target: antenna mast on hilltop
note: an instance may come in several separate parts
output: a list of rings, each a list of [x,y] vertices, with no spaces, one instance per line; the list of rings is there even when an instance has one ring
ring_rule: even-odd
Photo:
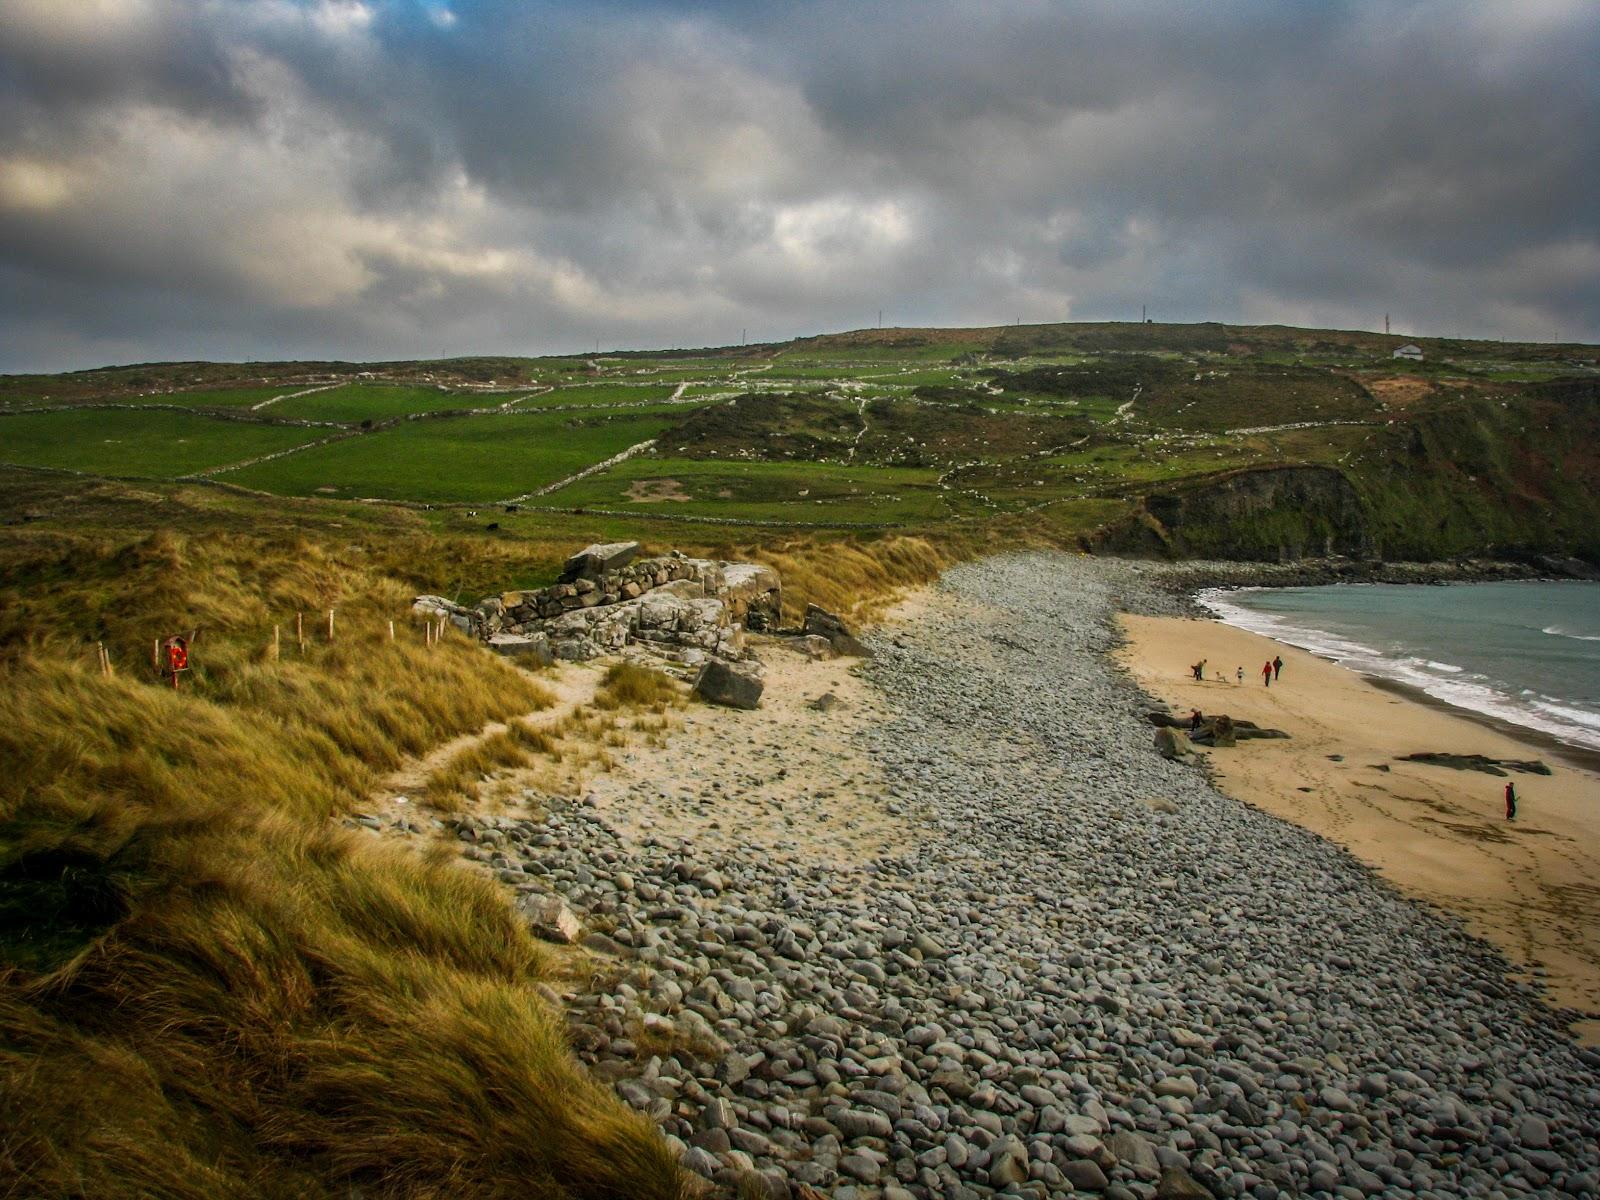
[[[1147,305],[1143,304],[1141,306],[1141,324],[1146,323],[1147,321]]]
[[[1387,312],[1384,319],[1385,325],[1385,334],[1386,336],[1390,335],[1390,316]]]

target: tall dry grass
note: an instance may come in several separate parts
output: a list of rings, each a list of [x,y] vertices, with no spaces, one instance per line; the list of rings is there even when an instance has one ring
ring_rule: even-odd
[[[579,1073],[534,985],[556,969],[487,880],[332,824],[402,760],[546,702],[538,683],[451,634],[430,648],[405,618],[415,590],[477,595],[535,575],[570,546],[435,537],[397,518],[352,530],[301,505],[286,537],[255,532],[260,513],[242,502],[175,491],[151,502],[99,490],[83,526],[0,531],[0,1001],[0,1195],[51,1197],[390,1197],[679,1198],[685,1182],[654,1130]],[[810,601],[860,619],[982,546],[972,539],[896,537],[832,544],[818,537],[742,547],[682,546],[692,552],[765,560],[783,573],[790,620]],[[596,707],[540,739],[522,725],[446,764],[458,787],[517,755],[599,756],[624,717],[658,737],[673,686],[641,672],[609,680]],[[198,629],[182,691],[161,686],[146,665],[153,636]],[[170,517],[186,529],[131,537],[123,527]],[[110,680],[95,672],[97,641],[119,668]],[[305,613],[309,640],[303,653],[293,638],[294,613]],[[322,635],[328,607],[337,611],[334,641]],[[279,658],[266,649],[279,626]]]
[[[953,536],[933,537],[898,535],[867,541],[830,542],[805,539],[745,549],[748,557],[777,569],[783,584],[783,620],[797,624],[809,602],[860,621],[871,620],[906,590],[932,582],[948,566],[966,556],[967,547]]]
[[[553,967],[491,884],[452,865],[341,830],[327,818],[361,803],[376,779],[408,755],[549,702],[537,682],[452,635],[431,647],[404,622],[408,585],[314,542],[160,535],[134,541],[14,547],[0,601],[0,999],[0,1193],[34,1197],[633,1196],[680,1197],[684,1179],[654,1130],[579,1072],[534,985]],[[196,628],[195,669],[175,693],[142,665],[151,636]],[[279,660],[267,654],[272,625],[334,604],[338,615],[331,644],[319,625],[304,654],[285,637]],[[86,650],[103,640],[121,670],[103,679]]]

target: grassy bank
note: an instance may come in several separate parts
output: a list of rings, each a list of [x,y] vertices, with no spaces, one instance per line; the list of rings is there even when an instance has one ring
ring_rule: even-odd
[[[65,522],[5,538],[0,641],[0,960],[0,1175],[18,1196],[181,1196],[488,1195],[677,1197],[683,1181],[656,1132],[575,1069],[559,1020],[534,988],[562,964],[531,939],[494,886],[457,868],[346,831],[330,819],[360,803],[380,773],[448,738],[547,703],[540,684],[454,636],[431,648],[404,620],[408,583],[311,531],[280,539],[228,532],[123,533]],[[175,693],[146,667],[152,635],[195,628],[193,673]],[[271,628],[332,605],[338,614],[334,641],[316,624],[304,653],[290,636],[271,657]],[[104,678],[90,652],[104,643],[118,672]]]
[[[409,599],[421,589],[475,597],[511,582],[549,579],[576,539],[560,530],[515,539],[444,532],[414,513],[311,502],[286,508],[213,489],[80,484],[15,472],[2,480],[11,509],[37,518],[0,532],[0,758],[0,1059],[0,1175],[27,1196],[420,1196],[521,1194],[543,1197],[680,1196],[684,1181],[656,1131],[581,1074],[537,985],[565,969],[559,954],[531,940],[498,888],[454,866],[346,829],[335,819],[361,805],[384,772],[461,734],[539,710],[550,698],[538,681],[451,634],[432,647],[408,618]],[[975,547],[900,536],[853,543],[801,537],[768,544],[680,545],[695,552],[758,556],[783,571],[793,617],[810,601],[861,615]],[[194,668],[175,693],[148,666],[152,638],[191,630]],[[595,718],[661,703],[658,680],[618,676],[597,697]],[[105,646],[116,673],[100,674],[96,646]],[[295,636],[295,614],[305,614],[305,649]],[[507,734],[537,753],[538,735]]]

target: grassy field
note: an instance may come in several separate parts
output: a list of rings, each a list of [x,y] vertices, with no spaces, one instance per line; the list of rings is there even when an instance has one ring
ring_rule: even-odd
[[[148,402],[200,408],[247,408],[266,400],[297,391],[308,385],[295,384],[233,388],[181,390],[169,393],[156,393],[135,398]]]
[[[0,460],[21,465],[55,467],[113,476],[172,478],[308,443],[326,435],[325,430],[218,419],[170,411],[80,410],[18,414],[0,419]]]
[[[560,413],[519,415],[503,414],[416,421],[226,474],[224,480],[246,487],[288,495],[394,499],[436,503],[487,503],[530,492],[659,434],[670,423],[667,417],[620,416],[585,418]]]
[[[790,462],[735,462],[653,456],[638,457],[551,494],[546,501],[562,505],[740,519],[856,523],[932,523],[948,513],[934,470]]]
[[[676,389],[676,384],[671,385],[652,382],[635,383],[606,381],[589,384],[560,386],[549,392],[541,393],[519,400],[517,407],[527,409],[533,408],[630,404],[644,404],[669,399]]]
[[[369,420],[375,421],[416,413],[497,407],[510,398],[505,395],[455,392],[432,387],[411,387],[363,383],[347,385],[279,401],[264,411],[277,416],[304,419],[353,423]]]
[[[245,408],[310,385],[300,384],[191,389],[74,394],[55,391],[45,384],[24,390],[0,388],[0,408],[67,407],[99,403],[111,398],[120,404],[163,405],[196,409],[217,408],[234,409]]]

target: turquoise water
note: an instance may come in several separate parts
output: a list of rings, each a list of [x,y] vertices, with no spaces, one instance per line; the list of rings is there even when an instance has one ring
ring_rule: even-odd
[[[1373,584],[1294,588],[1213,589],[1198,598],[1225,622],[1301,647],[1362,672],[1415,687],[1440,700],[1555,736],[1574,745],[1600,751],[1600,583],[1521,581],[1430,586]]]

